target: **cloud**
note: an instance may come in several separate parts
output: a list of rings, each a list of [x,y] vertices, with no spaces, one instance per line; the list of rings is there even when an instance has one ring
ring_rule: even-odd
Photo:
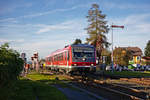
[[[137,35],[145,33],[149,33],[150,32],[149,27],[150,29],[150,24],[148,20],[150,20],[150,14],[137,14],[133,15],[130,15],[125,18],[118,19],[114,19],[114,22],[117,24],[121,24],[125,26],[126,33],[131,34],[132,32],[133,35],[137,34]]]
[[[8,3],[4,2],[1,2],[0,9],[0,15],[8,13],[13,12],[17,9],[26,8],[28,8],[32,6],[32,3],[26,3],[16,2],[18,3],[10,2],[12,3],[8,2],[10,3],[6,2]],[[3,3],[4,3],[4,4],[3,5]]]
[[[40,58],[44,58],[52,52],[58,49],[64,48],[65,45],[71,44],[72,41],[68,40],[60,39],[61,40],[56,40],[54,41],[50,40],[38,41],[30,43],[29,42],[23,43],[19,45],[10,45],[13,46],[13,50],[14,49],[20,52],[20,53],[24,52],[27,53],[28,60],[29,60],[31,56],[32,56],[34,52],[38,52],[40,57]]]
[[[78,30],[83,30],[85,26],[86,25],[84,21],[86,20],[82,19],[78,20],[80,19],[72,19],[74,20],[69,20],[62,23],[60,23],[53,25],[38,25],[42,27],[35,33],[40,34],[46,32],[54,31],[63,30],[70,30],[74,31],[75,29]]]
[[[10,46],[14,49],[20,52],[26,52],[29,59],[32,55],[34,51],[40,52],[39,53],[42,58],[46,56],[57,49],[60,49],[67,45],[71,44],[77,38],[81,38],[79,39],[84,40],[86,36],[86,33],[84,29],[86,27],[86,23],[85,19],[71,19],[73,20],[68,20],[54,25],[40,24],[9,24],[1,25],[0,30],[1,33],[4,32],[10,33],[6,35],[4,34],[3,33],[4,37],[8,37],[8,38],[15,34],[16,36],[15,35],[14,39],[0,39],[0,43],[3,42],[11,42]],[[12,29],[14,32],[14,34],[11,33]],[[25,40],[19,39],[20,38],[25,38]],[[6,31],[1,31],[4,30],[5,30]],[[19,28],[19,32],[18,30]],[[4,29],[3,28],[4,26]]]
[[[48,11],[44,12],[36,13],[28,15],[20,16],[15,18],[11,18],[1,19],[0,22],[6,22],[13,21],[18,19],[27,18],[32,18],[36,17],[50,14],[55,13],[61,12],[70,11],[78,8],[82,8],[89,7],[90,6],[90,2],[89,4],[86,4],[76,5],[70,8],[58,9]]]
[[[119,3],[115,2],[112,2],[108,1],[110,2],[106,1],[104,2],[103,2],[102,6],[107,9],[113,9],[111,8],[120,9],[134,9],[134,10],[138,9],[139,11],[140,9],[144,10],[142,9],[146,10],[150,9],[150,8],[149,4],[144,4],[138,3],[134,4],[136,3],[129,3],[125,2],[127,3],[123,2],[117,2]]]
[[[86,35],[86,30],[83,29],[87,26],[87,24],[85,19],[71,19],[73,20],[68,20],[63,22],[52,25],[44,24],[10,24],[0,25],[0,35],[3,37],[8,38],[12,37],[13,39],[26,38],[26,42],[36,41],[40,39],[40,40],[51,39],[51,37],[55,39],[59,38],[60,39],[65,39],[67,38],[63,36],[67,36],[71,38],[72,39],[79,38],[84,40],[84,39]]]
[[[18,42],[19,43],[24,42],[24,39],[11,40],[9,39],[0,39],[0,43],[4,43],[9,42],[7,43],[14,42]]]
[[[150,31],[150,24],[149,22],[150,18],[150,14],[146,13],[148,14],[133,14],[126,17],[124,17],[113,19],[108,19],[109,21],[110,26],[113,21],[113,24],[118,25],[123,25],[126,27],[122,30],[123,29],[113,29],[114,37],[114,46],[137,46],[139,47],[144,51],[145,46],[148,40],[149,40],[150,34],[149,35]],[[111,39],[111,31],[112,33],[111,29],[108,36],[109,38],[110,43],[112,41],[110,41]]]
[[[32,15],[27,15],[19,17],[20,18],[31,18],[45,15],[55,13],[69,11],[74,10],[80,8],[85,8],[90,7],[91,3],[87,3],[89,4],[84,4],[76,5],[70,8],[66,8],[62,9],[64,8],[52,10],[40,13],[30,14]]]
[[[16,18],[8,18],[4,19],[1,19],[0,22],[8,22],[16,20]]]
[[[43,27],[37,32],[35,33],[40,34],[46,32],[57,30],[65,30],[66,28],[66,30],[71,28],[69,26],[61,25],[47,25]]]

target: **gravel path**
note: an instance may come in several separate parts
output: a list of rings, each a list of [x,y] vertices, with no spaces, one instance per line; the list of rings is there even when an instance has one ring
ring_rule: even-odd
[[[55,85],[55,87],[61,91],[67,96],[68,100],[107,100],[105,99],[104,98],[99,96],[84,89],[82,89],[73,85],[69,84],[72,88],[64,87],[66,88],[59,86],[61,85]]]

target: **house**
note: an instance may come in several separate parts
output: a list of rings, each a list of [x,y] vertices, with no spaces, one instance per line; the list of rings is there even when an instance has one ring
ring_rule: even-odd
[[[142,64],[143,65],[150,65],[150,57],[143,57],[141,58]]]
[[[131,55],[131,58],[133,59],[129,60],[129,64],[131,64],[135,66],[136,66],[141,63],[142,50],[138,47],[117,47],[119,48],[116,47],[115,49],[119,49],[123,52],[122,53],[126,51],[129,51]],[[121,58],[120,57],[120,59],[121,59]],[[114,60],[115,60],[115,59],[114,58]]]
[[[130,51],[130,52],[132,56],[132,60],[130,60],[134,63],[132,64],[136,64],[136,65],[141,63],[142,50],[138,47],[129,47],[125,48],[129,51]]]

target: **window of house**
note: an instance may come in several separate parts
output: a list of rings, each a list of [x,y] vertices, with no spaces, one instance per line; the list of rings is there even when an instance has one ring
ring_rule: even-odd
[[[137,56],[137,60],[140,60],[140,56]]]

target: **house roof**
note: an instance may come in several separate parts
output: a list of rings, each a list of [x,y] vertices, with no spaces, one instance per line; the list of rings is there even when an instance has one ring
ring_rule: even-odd
[[[142,57],[142,59],[149,60],[150,60],[150,57]]]
[[[121,48],[125,49],[129,51],[130,51],[133,56],[141,56],[142,54],[142,50],[138,47],[118,47]]]
[[[138,47],[127,47],[127,50],[131,51],[131,54],[134,56],[141,56],[142,54],[142,50]]]

